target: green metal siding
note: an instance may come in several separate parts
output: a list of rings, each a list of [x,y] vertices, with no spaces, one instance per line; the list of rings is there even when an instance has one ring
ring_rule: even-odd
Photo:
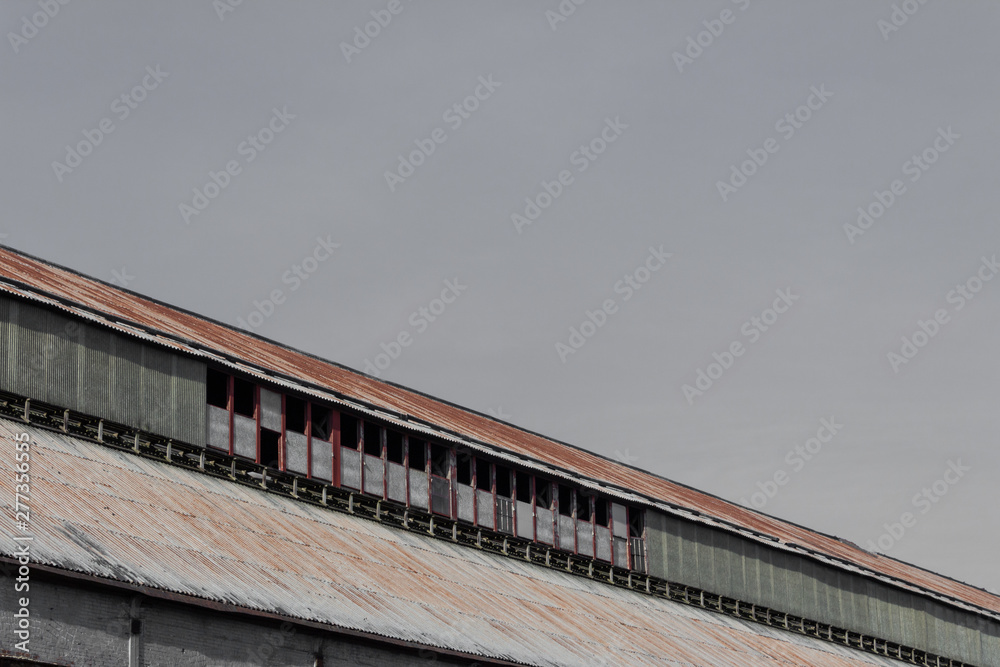
[[[712,592],[962,660],[973,664],[1000,667],[1000,623],[866,577],[829,566],[807,557],[777,549],[733,533],[658,512],[647,511],[646,519],[650,574]]]
[[[60,406],[123,423],[164,436],[202,445],[205,437],[205,363],[83,321],[53,309],[0,295],[0,388]]]

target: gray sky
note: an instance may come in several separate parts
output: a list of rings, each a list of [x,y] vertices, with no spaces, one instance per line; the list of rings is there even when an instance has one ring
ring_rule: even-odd
[[[180,306],[358,369],[378,363],[380,376],[794,521],[877,550],[983,587],[1000,589],[994,558],[1000,525],[997,463],[1000,285],[992,259],[1000,252],[997,124],[1000,9],[994,2],[637,2],[267,2],[70,2],[18,0],[0,4],[2,92],[1,243]]]

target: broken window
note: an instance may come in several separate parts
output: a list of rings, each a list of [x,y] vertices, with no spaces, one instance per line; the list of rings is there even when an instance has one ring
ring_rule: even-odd
[[[207,381],[206,385],[207,403],[210,405],[228,410],[229,386],[229,376],[226,374],[217,370],[209,368],[207,372]]]
[[[475,519],[475,490],[472,485],[473,481],[474,460],[468,451],[457,451],[456,456],[456,498],[458,519],[472,523]]]
[[[379,425],[366,421],[363,425],[362,441],[364,454],[364,491],[375,495],[384,496],[384,462],[382,458],[383,449],[382,442],[382,429]]]
[[[304,434],[306,431],[306,401],[292,396],[285,395],[285,426],[286,430]]]
[[[259,463],[265,466],[275,468],[279,468],[279,454],[281,434],[275,431],[261,428],[260,433],[260,454]]]
[[[553,525],[554,513],[551,508],[553,502],[551,481],[535,478],[535,530],[536,540],[547,544],[554,544],[554,532]]]
[[[408,464],[410,469],[408,479],[408,500],[410,505],[423,509],[427,509],[429,492],[428,483],[428,477],[426,473],[427,454],[425,441],[409,437],[407,449]]]
[[[450,451],[447,447],[435,443],[431,445],[431,474],[443,477],[448,477],[450,473],[449,455]]]
[[[398,464],[402,464],[404,456],[403,451],[403,438],[401,434],[397,432],[386,430],[386,457],[388,461]]]
[[[361,489],[361,454],[358,450],[359,446],[359,422],[357,418],[351,415],[341,414],[341,421],[340,481],[342,486],[353,489]]]
[[[254,417],[255,413],[255,386],[250,382],[235,377],[234,382],[234,410],[236,414],[242,415],[248,417]]]
[[[385,435],[386,441],[386,495],[391,500],[402,502],[406,502],[406,469],[404,465],[404,440],[403,435],[395,431],[387,430]]]
[[[206,391],[207,404],[206,409],[206,444],[210,447],[227,452],[230,452],[230,422],[229,399],[230,376],[214,369],[209,368],[207,372]]]
[[[495,470],[496,494],[501,497],[508,498],[512,497],[513,488],[512,471],[507,467],[496,465]]]
[[[329,482],[333,480],[333,449],[331,441],[334,419],[333,411],[326,407],[313,403],[310,407],[311,429],[310,472],[312,477]]]
[[[320,440],[329,441],[331,437],[332,427],[332,410],[314,403],[311,407],[311,433],[313,440]]]
[[[526,473],[519,470],[516,474],[516,493],[518,502],[530,503],[532,499],[531,477]]]
[[[513,474],[510,469],[496,464],[494,468],[496,497],[496,530],[510,534],[514,534],[514,507],[512,499],[513,489]]]
[[[377,457],[381,457],[382,453],[381,430],[379,426],[370,422],[364,422],[363,431],[363,445],[365,454]]]
[[[578,489],[576,492],[576,516],[579,521],[584,521],[589,523],[591,520],[591,496]]]
[[[424,471],[426,468],[426,444],[421,440],[410,437],[408,449],[408,462],[411,469]]]
[[[595,498],[595,521],[598,526],[608,527],[609,523],[609,501],[602,498]]]
[[[476,488],[481,490],[490,491],[492,488],[492,483],[490,471],[490,462],[482,459],[476,459]]]
[[[552,491],[550,482],[536,478],[535,482],[536,492],[536,506],[542,508],[551,509],[552,501]]]
[[[558,484],[558,510],[560,515],[570,517],[573,515],[572,508],[572,504],[573,492],[571,488],[562,484]]]
[[[358,420],[351,415],[341,414],[341,446],[353,449],[358,449]]]
[[[464,451],[456,453],[456,480],[458,484],[468,485],[472,485],[472,474],[473,460],[469,453]]]
[[[629,511],[629,536],[633,538],[641,538],[644,534],[644,511],[632,508]]]

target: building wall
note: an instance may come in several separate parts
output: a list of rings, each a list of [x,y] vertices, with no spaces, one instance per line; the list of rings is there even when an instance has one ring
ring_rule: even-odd
[[[463,665],[488,664],[341,636],[306,627],[145,597],[107,588],[33,577],[30,583],[31,638],[29,646],[33,658],[39,662],[86,667],[312,667],[320,656],[324,667],[426,667],[430,664]],[[14,583],[9,576],[0,576],[0,609],[15,609]],[[13,634],[11,614],[0,614],[0,645],[10,653]],[[139,635],[131,635],[133,617],[142,622]]]
[[[650,574],[669,580],[847,629],[875,636],[978,665],[1000,667],[1000,623],[853,573],[847,572],[719,530],[653,511],[647,511],[646,524]]]
[[[98,416],[193,444],[203,445],[205,438],[205,364],[70,316],[58,310],[0,295],[0,388],[59,406]]]

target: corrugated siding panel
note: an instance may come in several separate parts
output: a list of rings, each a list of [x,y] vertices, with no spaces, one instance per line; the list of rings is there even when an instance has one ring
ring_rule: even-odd
[[[80,382],[77,393],[78,399],[76,403],[81,411],[90,414],[111,416],[111,345],[112,335],[110,331],[96,327],[81,327],[81,350],[78,375]]]
[[[0,375],[3,388],[51,403],[124,423],[158,434],[197,444],[204,443],[205,364],[91,325],[87,325],[61,312],[2,296],[0,348],[3,366]]]

